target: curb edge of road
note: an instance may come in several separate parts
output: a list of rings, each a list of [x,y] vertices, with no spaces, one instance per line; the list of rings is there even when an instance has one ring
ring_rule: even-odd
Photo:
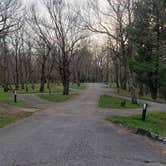
[[[161,137],[161,136],[149,131],[142,128],[137,128],[122,124],[120,124],[120,127],[125,127],[126,128],[133,133],[139,135],[145,136],[153,140],[157,141],[166,145],[166,137]]]

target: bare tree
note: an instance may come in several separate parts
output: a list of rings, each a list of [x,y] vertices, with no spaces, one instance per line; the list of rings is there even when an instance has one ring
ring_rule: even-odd
[[[88,10],[92,12],[92,17],[90,12],[85,22],[86,23],[86,27],[91,31],[97,33],[105,34],[109,36],[110,40],[112,41],[110,47],[114,56],[113,58],[116,62],[117,85],[119,88],[119,82],[123,89],[127,89],[127,83],[130,76],[130,89],[132,98],[132,102],[136,102],[135,94],[135,90],[132,76],[133,77],[131,69],[129,68],[128,61],[129,59],[132,55],[132,46],[127,34],[126,29],[131,23],[132,19],[132,7],[134,0],[106,0],[109,10],[102,10],[99,5],[97,1],[90,1],[88,4]]]
[[[22,15],[18,15],[18,10],[21,8],[19,3],[15,0],[4,0],[6,1],[1,1],[0,6],[0,45],[1,49],[0,56],[0,69],[2,72],[2,80],[1,84],[3,85],[4,89],[4,91],[8,91],[9,77],[9,56],[10,54],[8,40],[7,38],[9,34],[17,30],[16,25],[18,25],[18,19],[20,22],[21,16]]]
[[[79,11],[75,10],[71,5],[72,4],[68,3],[64,0],[58,1],[60,0],[48,0],[43,2],[47,10],[49,19],[50,20],[48,24],[46,25],[51,29],[53,34],[54,34],[54,38],[53,40],[58,49],[58,53],[56,57],[56,63],[58,66],[58,68],[61,78],[64,89],[62,94],[67,95],[69,94],[69,84],[71,71],[70,70],[70,65],[75,54],[75,51],[80,40],[85,38],[87,35],[84,31],[84,34],[81,28],[80,30],[80,26],[82,25],[82,22]]]
[[[50,28],[47,27],[45,23],[44,24],[45,19],[40,16],[35,6],[33,5],[31,8],[29,16],[27,19],[27,21],[30,26],[34,35],[35,32],[35,37],[33,37],[34,40],[32,41],[36,43],[37,47],[36,49],[40,58],[37,59],[40,61],[41,66],[41,70],[40,87],[40,92],[44,92],[44,90],[46,79],[46,67],[47,61],[52,49],[51,37],[48,35],[50,35],[49,30]]]
[[[18,24],[18,19],[20,19],[16,16],[18,16],[17,10],[20,9],[20,5],[17,0],[2,0],[0,3],[0,38],[2,38],[9,33],[14,31],[15,30],[14,26]]]

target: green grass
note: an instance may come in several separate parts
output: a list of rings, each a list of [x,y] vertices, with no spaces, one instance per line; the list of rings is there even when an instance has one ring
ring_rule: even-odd
[[[0,92],[0,103],[8,104],[11,105],[21,107],[28,107],[28,105],[24,102],[20,100],[17,100],[17,103],[14,102],[13,95],[12,93],[8,93]]]
[[[0,128],[4,127],[10,124],[17,122],[17,121],[28,117],[32,115],[32,113],[24,112],[13,112],[13,113],[6,111],[0,111]]]
[[[47,94],[49,95],[43,94],[41,94],[37,96],[39,96],[39,97],[45,100],[47,100],[53,102],[63,102],[70,99],[76,95],[72,94],[68,95],[56,94]]]
[[[80,86],[77,86],[77,84],[70,84],[70,88],[75,89],[83,90],[86,89],[87,85],[86,87],[86,84],[80,84]]]
[[[146,100],[159,103],[166,103],[166,100],[159,98],[155,99],[157,100],[151,99],[153,98],[149,95],[145,96],[147,95],[143,96],[139,96],[139,90],[137,87],[136,92],[136,97],[140,99]],[[120,93],[119,91],[118,95],[130,97],[131,95],[129,91],[128,90],[120,89]],[[107,84],[110,85],[108,87],[113,89],[117,89],[116,83],[111,83]],[[115,93],[117,94],[116,90]]]
[[[116,89],[114,88],[118,88],[117,87],[116,83],[108,83],[108,87],[111,88]]]
[[[136,104],[132,104],[131,101],[130,101],[126,99],[119,98],[106,95],[102,95],[101,97],[100,95],[99,106],[99,107],[104,108],[112,108],[123,109],[127,108],[125,109],[130,108],[139,108],[143,107],[143,104],[140,103]],[[121,101],[125,101],[124,100],[126,101],[126,106],[124,107],[121,106]]]
[[[0,103],[8,104],[11,105],[21,107],[33,107],[20,100],[17,100],[17,103],[14,103],[13,94],[12,92],[4,92],[2,86],[0,86]],[[28,92],[26,92],[26,89],[21,89],[21,85],[19,88],[19,90],[17,90],[17,93],[39,93],[40,91],[40,84],[35,84],[35,89],[32,89],[32,87],[30,83],[28,86]],[[51,83],[50,86],[51,88],[51,92],[54,93],[61,93],[63,92],[63,88],[62,84],[55,84]],[[56,96],[54,100],[54,96],[50,96],[49,94],[49,97],[45,97],[43,98],[48,98],[48,100],[52,101],[56,100],[54,101],[59,102],[62,100],[63,101],[67,100],[70,96],[62,97],[61,96],[63,95]],[[86,88],[86,84],[81,84],[79,88],[76,84],[70,84],[70,88],[75,89],[84,89]],[[46,85],[45,83],[45,91],[43,92],[48,93],[49,91],[49,90]],[[15,87],[13,84],[12,86],[13,90]]]
[[[141,121],[141,115],[127,116],[128,117],[120,116],[114,116],[109,118],[109,120],[115,123],[131,126],[137,128],[144,129],[164,137],[166,136],[166,112],[162,112],[158,113],[149,113],[145,122]]]
[[[27,89],[21,89],[21,86],[17,92],[19,93],[39,93],[40,91],[40,84],[35,84],[35,88],[33,90],[32,87],[29,83],[28,88],[28,92],[25,90]],[[61,86],[59,86],[55,84],[50,84],[51,90],[51,92],[56,93],[61,93],[63,91],[63,87]],[[48,90],[47,85],[45,85],[44,93],[48,93],[49,92],[49,88]]]
[[[155,100],[151,98],[153,97],[146,95],[148,96],[139,96],[138,93],[138,88],[136,91],[136,96],[137,98],[149,101],[160,103],[166,103],[166,101],[163,99],[158,98]],[[123,96],[127,96],[130,97],[131,96],[129,92],[129,91],[121,89],[119,95]]]
[[[138,89],[136,92],[136,96],[137,98],[149,101],[160,103],[166,103],[166,101],[163,99],[158,98],[158,99],[155,100],[150,97],[152,96],[139,96],[138,93]],[[131,96],[129,92],[126,90],[121,89],[119,95],[123,96],[127,96],[130,97]]]
[[[116,83],[108,82],[109,83],[105,83],[104,88],[109,88],[116,89],[117,85],[116,87]]]
[[[20,85],[19,88],[17,91],[19,93],[24,93],[22,94],[27,93],[40,93],[40,84],[34,84],[34,89],[32,89],[32,85],[30,83],[28,86],[28,91],[26,91],[26,88],[22,89]],[[52,83],[50,85],[51,92],[54,93],[62,93],[63,91],[63,87],[61,83],[60,84],[56,84]],[[80,87],[77,86],[77,84],[70,84],[70,88],[73,89],[75,89],[82,90],[86,88],[86,84],[80,84]],[[48,93],[49,91],[48,87],[47,89],[47,84],[45,84],[45,86],[44,93]],[[0,88],[0,92],[3,92],[3,89],[1,85]],[[12,89],[15,89],[15,86],[13,85],[11,85]]]

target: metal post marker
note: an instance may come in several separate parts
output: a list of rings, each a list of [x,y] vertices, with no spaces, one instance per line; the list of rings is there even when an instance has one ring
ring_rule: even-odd
[[[17,93],[15,89],[14,94],[14,102],[17,103]]]
[[[142,113],[142,121],[145,121],[146,119],[147,108],[147,104],[144,104],[143,110]]]

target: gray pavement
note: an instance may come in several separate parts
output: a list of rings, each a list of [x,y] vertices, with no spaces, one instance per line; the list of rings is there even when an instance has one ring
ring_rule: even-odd
[[[103,89],[101,84],[89,84],[89,87],[78,96],[72,100],[64,103],[54,104],[44,103],[40,102],[39,104],[43,109],[32,117],[0,130],[0,166],[163,166],[166,161],[166,152],[165,145],[159,144],[143,137],[132,134],[104,120],[106,115],[113,114],[116,110],[109,111],[105,109],[101,110],[97,106],[98,101],[100,94],[103,94]],[[39,102],[35,97],[34,104]],[[127,110],[126,112],[135,112],[133,111]]]

